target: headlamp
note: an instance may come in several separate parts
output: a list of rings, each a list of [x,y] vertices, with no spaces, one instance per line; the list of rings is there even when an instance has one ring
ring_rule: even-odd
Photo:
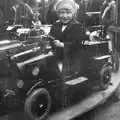
[[[16,84],[17,87],[19,88],[23,88],[24,84],[25,83],[21,80],[18,80]]]
[[[32,71],[32,73],[35,77],[36,76],[38,75],[40,70],[39,69],[38,67],[34,67]]]

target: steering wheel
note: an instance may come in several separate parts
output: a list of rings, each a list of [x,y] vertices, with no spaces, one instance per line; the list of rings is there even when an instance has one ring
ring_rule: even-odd
[[[47,42],[49,44],[48,47],[50,45],[52,49],[52,51],[56,52],[55,51],[55,47],[53,41],[56,39],[50,35],[42,34],[44,35],[40,35],[42,41]]]
[[[55,49],[54,42],[55,38],[50,35],[47,35],[48,39],[49,42],[52,47],[53,51],[56,52],[56,47]]]
[[[56,39],[50,35],[47,35],[50,41],[52,42]]]
[[[41,35],[41,38],[46,37],[47,38],[47,42],[48,40],[52,46],[53,45],[53,41],[56,39],[50,35]]]

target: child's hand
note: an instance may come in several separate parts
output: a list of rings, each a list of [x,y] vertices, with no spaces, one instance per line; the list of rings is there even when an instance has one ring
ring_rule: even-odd
[[[53,42],[56,47],[64,47],[64,43],[59,41],[60,40],[54,40]]]

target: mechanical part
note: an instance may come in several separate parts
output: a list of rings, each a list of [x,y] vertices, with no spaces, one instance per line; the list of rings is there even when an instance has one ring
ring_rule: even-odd
[[[47,116],[49,113],[51,106],[51,98],[49,93],[46,89],[42,88],[38,89],[37,89],[32,92],[28,97],[25,102],[24,110],[28,117],[34,120],[44,120]]]
[[[6,89],[6,94],[3,96],[6,97],[9,95],[15,95],[15,92],[12,90],[10,90]]]
[[[99,85],[102,90],[103,90],[107,89],[110,83],[111,79],[111,75],[112,67],[110,66],[106,66],[101,70],[100,74],[100,78]]]

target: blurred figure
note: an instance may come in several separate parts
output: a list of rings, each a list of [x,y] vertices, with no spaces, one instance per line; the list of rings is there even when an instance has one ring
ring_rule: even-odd
[[[34,13],[34,21],[32,22],[34,26],[35,29],[39,29],[42,23],[41,22],[39,18],[40,14],[41,13]]]
[[[33,9],[34,15],[33,17],[34,21],[32,22],[34,26],[35,29],[39,29],[42,23],[41,22],[41,15],[40,10],[41,6],[39,1],[36,1],[35,4],[35,8]]]
[[[112,25],[116,25],[116,16],[117,10],[115,0],[106,0],[102,3],[104,4],[101,6],[101,14],[102,24],[107,26]]]
[[[21,24],[25,27],[30,27],[33,19],[33,12],[30,6],[23,1],[25,0],[16,0],[16,3],[13,7],[14,11],[15,9],[14,23],[15,24]]]
[[[46,21],[44,21],[48,24],[52,24],[59,19],[58,18],[58,17],[54,10],[54,4],[56,3],[52,3],[52,5],[51,3],[48,9],[48,11],[46,17]]]
[[[105,0],[102,5],[100,9],[101,14],[100,15],[101,20],[101,24],[104,25],[103,32],[104,30],[103,35],[103,37],[107,37],[106,34],[107,36],[107,31],[109,26],[115,26],[116,24],[116,16],[117,10],[115,2],[115,0]],[[97,31],[95,31],[91,33],[90,36],[90,40],[95,40],[97,36],[98,38],[99,36],[99,35]],[[111,52],[112,50],[112,48],[110,47],[111,48],[109,48]],[[110,45],[111,47],[112,46],[110,42],[109,47]]]
[[[101,16],[102,24],[105,26],[104,29],[103,35],[106,36],[107,35],[108,27],[111,26],[116,26],[116,22],[117,12],[117,7],[115,1],[116,0],[105,0],[103,3],[102,7],[101,5]],[[113,32],[112,37],[110,40],[109,45],[109,50],[111,51],[114,49],[112,48],[115,44],[115,40],[114,42],[112,38],[115,38],[115,34]]]

